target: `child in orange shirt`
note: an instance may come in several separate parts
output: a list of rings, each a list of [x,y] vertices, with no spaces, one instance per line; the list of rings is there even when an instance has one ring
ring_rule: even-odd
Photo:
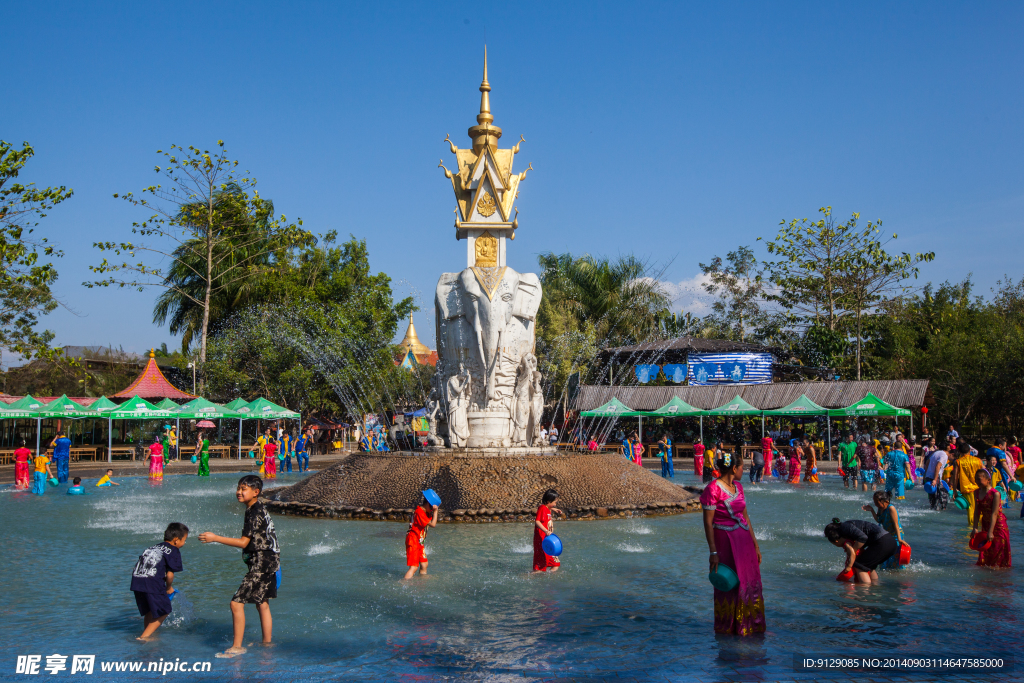
[[[421,575],[427,575],[428,561],[424,549],[424,543],[427,527],[436,527],[438,522],[438,506],[432,504],[424,497],[414,511],[405,540],[408,570],[402,579],[406,580],[411,579],[415,574],[418,567]]]
[[[533,567],[534,572],[557,571],[560,566],[560,562],[556,557],[546,554],[543,549],[543,541],[546,536],[553,533],[553,525],[552,512],[562,514],[561,510],[554,506],[558,499],[558,493],[553,488],[543,493],[542,502],[536,514],[533,541],[534,556]]]

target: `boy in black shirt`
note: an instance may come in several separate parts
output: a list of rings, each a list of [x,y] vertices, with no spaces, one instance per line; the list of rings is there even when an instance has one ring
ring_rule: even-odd
[[[164,542],[144,550],[133,570],[130,588],[135,594],[136,602],[140,613],[144,619],[144,630],[137,640],[147,640],[163,622],[172,610],[170,595],[174,592],[173,585],[174,573],[183,570],[179,549],[185,544],[189,531],[186,525],[179,523],[170,523],[164,533]]]
[[[256,604],[260,618],[264,644],[270,644],[272,636],[272,619],[268,599],[277,597],[277,573],[280,567],[279,555],[280,551],[272,519],[265,507],[258,499],[263,487],[263,480],[254,474],[240,478],[236,492],[237,500],[246,505],[242,536],[238,538],[223,537],[209,532],[200,533],[199,540],[204,543],[216,542],[242,549],[248,569],[241,585],[234,595],[230,603],[233,625],[233,646],[216,656],[220,658],[232,657],[245,653],[246,649],[242,647],[245,625],[244,604],[249,603]]]

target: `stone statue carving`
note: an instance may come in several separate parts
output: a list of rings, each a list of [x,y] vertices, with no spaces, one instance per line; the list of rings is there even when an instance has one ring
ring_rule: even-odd
[[[511,442],[512,446],[529,446],[532,440],[532,435],[529,430],[532,411],[532,396],[533,382],[532,378],[536,367],[536,358],[532,353],[528,353],[523,356],[519,366],[515,388],[512,416],[512,431]]]
[[[448,428],[451,447],[458,448],[466,447],[470,434],[469,425],[467,416],[472,388],[472,379],[469,371],[460,364],[459,373],[449,378],[447,384],[448,393],[447,397],[448,409]]]
[[[433,389],[426,407],[428,422],[428,434],[426,438],[427,444],[431,446],[443,445],[443,440],[437,435],[437,421],[436,417],[441,407],[439,398]]]
[[[540,446],[547,445],[540,443],[540,433],[544,402],[543,390],[541,384],[542,374],[538,371],[532,372],[531,408],[530,431],[529,430],[531,444]]]
[[[535,320],[541,298],[541,286],[536,273],[520,274],[508,267],[475,265],[457,273],[442,274],[436,290],[437,332],[438,353],[446,374],[464,363],[474,379],[470,392],[468,412],[469,434],[468,447],[500,447],[512,445],[513,437],[513,409],[517,376],[524,355],[533,353],[535,346]],[[451,438],[453,447],[458,440]]]

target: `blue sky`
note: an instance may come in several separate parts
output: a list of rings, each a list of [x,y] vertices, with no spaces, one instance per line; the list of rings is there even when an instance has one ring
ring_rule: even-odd
[[[883,221],[901,251],[936,251],[937,259],[923,270],[925,281],[959,280],[972,272],[983,294],[1002,275],[1021,278],[1024,112],[1024,6],[1019,3],[433,3],[35,3],[4,3],[7,74],[0,140],[32,142],[38,152],[22,180],[73,187],[76,195],[48,216],[40,230],[64,249],[57,292],[67,306],[44,320],[61,344],[115,344],[137,352],[176,338],[151,322],[156,291],[87,290],[80,285],[100,258],[91,242],[129,238],[131,221],[143,217],[111,194],[139,190],[155,180],[156,151],[172,143],[210,147],[222,138],[278,209],[318,233],[333,230],[367,239],[374,268],[391,274],[398,293],[417,296],[420,338],[432,343],[432,292],[440,272],[464,268],[465,245],[454,240],[452,189],[436,165],[451,160],[444,134],[463,147],[478,108],[483,42],[489,43],[492,110],[509,146],[525,135],[517,165],[534,164],[519,193],[520,229],[508,252],[511,267],[535,271],[537,254],[548,251],[617,255],[631,252],[668,266],[663,277],[685,305],[700,262],[775,233],[780,220],[813,216],[822,205]]]

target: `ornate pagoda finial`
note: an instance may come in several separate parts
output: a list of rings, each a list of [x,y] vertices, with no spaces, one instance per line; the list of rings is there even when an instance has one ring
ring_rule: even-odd
[[[490,111],[489,96],[491,89],[487,75],[487,50],[485,44],[484,55],[483,78],[480,86],[481,98],[480,112],[476,118],[478,125],[469,128],[468,135],[473,141],[473,152],[479,155],[486,145],[495,148],[502,134],[501,128],[492,125],[494,118]]]
[[[489,95],[491,88],[487,79],[487,49],[485,44],[484,49],[484,60],[482,81],[479,89],[481,93],[481,99],[480,112],[476,118],[479,124],[492,123],[494,119],[490,112]]]

